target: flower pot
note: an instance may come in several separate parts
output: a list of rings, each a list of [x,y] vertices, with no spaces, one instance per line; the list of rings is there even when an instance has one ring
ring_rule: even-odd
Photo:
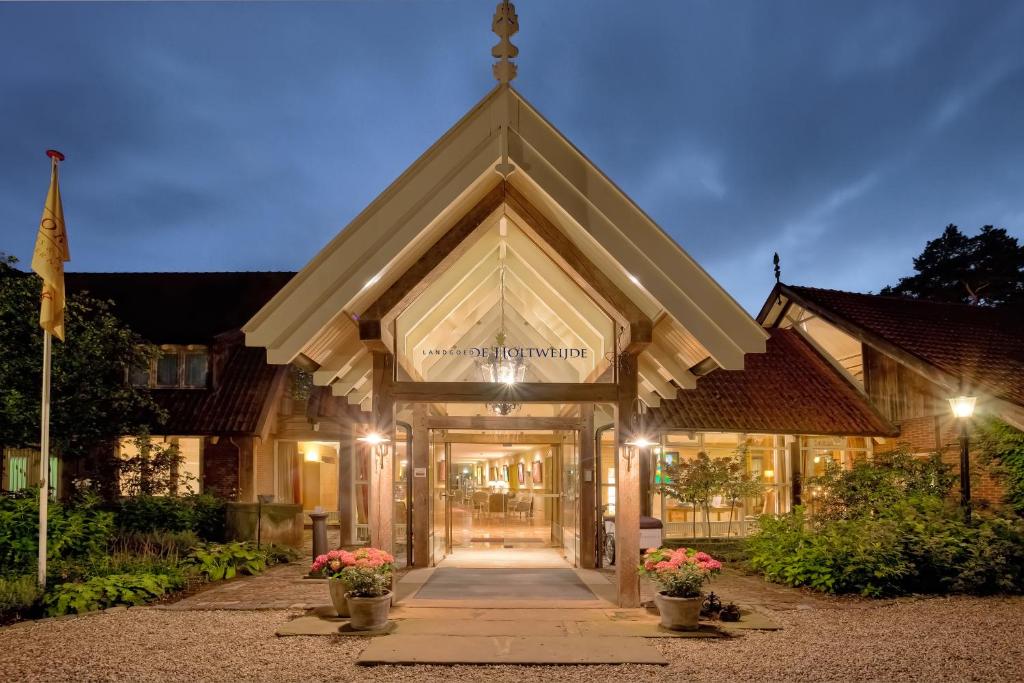
[[[339,617],[350,617],[346,594],[351,587],[339,579],[328,579],[328,584],[331,601]]]
[[[356,597],[349,595],[347,599],[350,616],[350,626],[353,630],[368,631],[383,630],[388,622],[388,616],[391,605],[392,594],[389,590],[383,595],[375,597]]]
[[[679,598],[667,596],[662,593],[656,593],[654,597],[660,616],[660,625],[668,629],[679,631],[690,631],[698,629],[699,613],[703,600],[702,596],[690,598]]]

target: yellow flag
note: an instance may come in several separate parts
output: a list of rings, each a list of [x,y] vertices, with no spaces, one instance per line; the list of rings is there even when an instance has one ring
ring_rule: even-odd
[[[39,228],[32,261],[32,268],[43,280],[43,288],[41,297],[40,326],[60,339],[64,341],[64,318],[65,302],[64,269],[63,263],[70,260],[67,237],[58,183],[57,158],[58,153],[47,153],[53,158],[51,181]]]

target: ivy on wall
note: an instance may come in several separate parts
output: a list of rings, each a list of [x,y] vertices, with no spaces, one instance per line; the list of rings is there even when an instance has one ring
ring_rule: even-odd
[[[988,418],[979,424],[978,435],[978,442],[983,462],[992,466],[993,473],[1005,482],[1007,490],[1006,502],[1019,516],[1024,516],[1024,431],[1019,430],[995,418]]]

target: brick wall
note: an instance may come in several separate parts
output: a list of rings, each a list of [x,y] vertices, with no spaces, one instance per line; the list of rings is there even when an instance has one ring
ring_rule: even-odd
[[[930,416],[905,419],[899,423],[900,435],[886,444],[875,448],[880,453],[890,447],[894,448],[899,444],[907,444],[914,452],[921,453],[941,452],[942,461],[952,466],[954,474],[959,474],[960,450],[960,424],[951,416]],[[1005,488],[978,460],[979,453],[972,448],[970,454],[971,486],[972,500],[981,507],[1001,502],[1005,494]],[[955,485],[952,494],[959,498],[959,485]]]
[[[209,438],[204,441],[203,464],[203,491],[212,495],[230,500],[237,500],[239,489],[239,448],[227,438],[220,438],[215,445]]]

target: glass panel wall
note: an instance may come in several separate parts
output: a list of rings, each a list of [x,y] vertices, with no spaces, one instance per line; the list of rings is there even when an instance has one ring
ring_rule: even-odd
[[[785,458],[785,438],[778,435],[729,433],[725,432],[668,432],[663,434],[661,447],[653,449],[650,486],[652,515],[663,521],[665,538],[687,538],[713,536],[741,536],[746,534],[748,526],[760,513],[779,513]],[[738,456],[741,460],[743,474],[760,480],[761,485],[755,494],[732,499],[725,490],[715,492],[705,505],[691,500],[681,500],[661,493],[660,487],[669,482],[669,468],[682,462],[695,460],[702,451],[714,461]]]
[[[850,469],[855,462],[869,460],[872,450],[872,441],[866,437],[800,436],[799,440],[801,472],[805,483],[803,501],[809,512],[813,514],[817,496],[821,493],[820,488],[813,484],[813,479],[824,474],[829,462],[837,464],[844,469]]]
[[[396,436],[395,452],[393,460],[393,533],[394,555],[398,566],[408,565],[408,517],[410,500],[409,495],[410,454],[408,440],[410,436],[408,429],[402,425],[396,425]]]

